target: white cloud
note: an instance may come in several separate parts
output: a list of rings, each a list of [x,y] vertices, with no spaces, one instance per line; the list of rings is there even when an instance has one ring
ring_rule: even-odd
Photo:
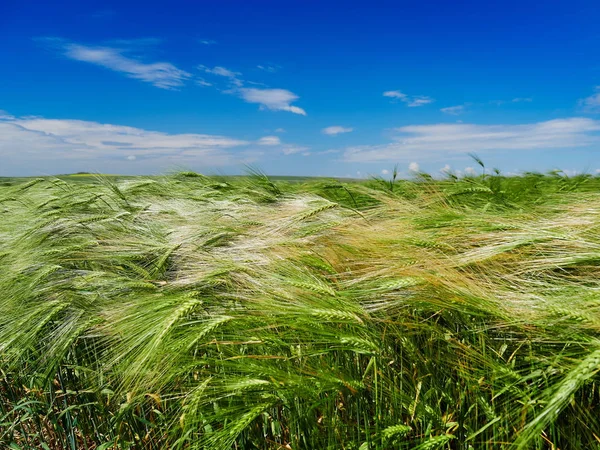
[[[217,43],[215,40],[209,39],[202,39],[198,40],[199,43],[205,45],[213,45]]]
[[[197,78],[199,79],[196,79],[196,84],[200,86],[207,87],[212,86],[213,84],[201,78]]]
[[[324,151],[318,152],[316,153],[321,155],[328,154],[340,153],[340,150],[338,149],[329,149]]]
[[[274,131],[277,133],[284,133],[287,131],[283,128],[278,128]]]
[[[334,136],[343,133],[348,133],[353,131],[353,128],[340,126],[330,126],[323,129],[322,128],[322,133],[328,135]]]
[[[581,172],[575,169],[564,169],[559,171],[563,173],[563,174],[569,177],[572,177],[580,174]]]
[[[279,137],[277,136],[267,136],[260,138],[257,143],[260,145],[267,146],[273,146],[280,145],[281,141]]]
[[[178,68],[171,63],[165,62],[145,63],[139,60],[124,55],[125,51],[121,49],[106,47],[93,47],[72,43],[64,43],[58,39],[51,42],[62,44],[62,50],[65,56],[74,60],[91,63],[124,74],[128,77],[150,83],[155,86],[164,89],[175,89],[183,86],[186,80],[191,77],[191,74]]]
[[[292,144],[285,144],[282,149],[282,153],[285,155],[290,155],[299,153],[303,153],[306,157],[307,150],[309,150],[309,148],[307,147],[294,145]]]
[[[397,90],[393,90],[395,91],[387,91],[383,93],[383,96],[386,97],[394,98],[398,99],[403,100],[407,98],[407,95]]]
[[[493,104],[499,106],[509,103],[518,103],[527,102],[531,102],[534,100],[530,97],[517,97],[510,100],[493,100],[488,103]]]
[[[207,167],[212,167],[238,163],[245,157],[244,150],[234,155],[229,150],[249,146],[249,142],[223,136],[191,133],[187,134],[172,134],[119,125],[105,124],[90,121],[35,118],[0,118],[0,152],[14,167],[13,171],[35,170],[44,171],[52,167],[60,168],[62,172],[71,170],[77,164],[81,163],[88,170],[98,170],[97,167],[107,167],[119,160],[155,161],[155,168],[164,170],[167,164],[192,162]],[[2,168],[8,171],[11,164]]]
[[[248,88],[242,88],[238,91],[242,99],[249,103],[256,103],[261,105],[261,109],[266,109],[276,111],[286,111],[305,116],[306,112],[301,108],[291,104],[299,98],[296,94],[284,89],[270,89]]]
[[[261,85],[261,83],[256,83],[249,81],[244,81],[238,77],[242,74],[220,66],[216,66],[212,68],[202,65],[198,65],[197,69],[213,75],[228,78],[232,85],[229,89],[220,91],[226,94],[237,95],[247,102],[259,104],[261,110],[286,111],[301,115],[306,115],[305,110],[292,104],[300,97],[290,91],[285,89],[246,87],[243,85]]]
[[[149,40],[153,44],[159,41],[152,39],[119,41],[128,48],[119,48],[104,46],[93,47],[70,42],[59,38],[41,38],[37,41],[43,42],[50,47],[59,50],[68,58],[93,64],[124,74],[128,77],[144,81],[163,89],[175,89],[183,86],[193,75],[167,62],[144,63],[138,57],[125,56],[132,53],[132,48],[140,45],[133,45],[134,41],[143,41],[146,46]],[[245,83],[256,84],[251,82],[245,82],[238,77],[242,74],[221,66],[209,67],[200,64],[197,68],[209,74],[227,78],[233,87],[221,92],[238,95],[247,102],[260,104],[262,109],[267,109],[277,111],[286,111],[301,115],[306,115],[305,110],[292,104],[300,97],[286,89],[254,88],[247,88],[243,87]],[[201,86],[211,86],[213,84],[201,78],[196,78],[195,83]],[[201,43],[213,43],[207,40]],[[268,66],[267,70],[277,66]]]
[[[280,152],[285,155],[301,154],[304,156],[309,156],[311,153],[307,150],[310,150],[309,147],[292,144],[284,144],[278,136],[270,135],[272,136],[265,136],[261,138],[256,141],[257,144],[263,146],[274,147],[276,152]]]
[[[256,67],[261,70],[272,73],[277,72],[281,67],[277,65],[257,65]]]
[[[595,86],[595,94],[592,95],[579,101],[579,105],[587,112],[600,112],[600,86]]]
[[[472,167],[466,167],[464,170],[465,175],[469,176],[473,176],[476,175],[476,170]]]
[[[440,173],[441,172],[445,174],[453,172],[452,171],[452,169],[450,165],[446,164],[445,166],[440,169]]]
[[[390,173],[389,170],[385,169],[382,169],[381,172],[383,175],[386,175]]]
[[[530,124],[512,125],[443,124],[423,125],[414,125],[397,128],[398,133],[393,142],[381,145],[369,145],[345,148],[344,160],[354,162],[405,160],[416,154],[423,158],[434,158],[442,155],[501,150],[533,150],[584,147],[600,143],[600,121],[586,118],[574,117],[575,118],[558,119]]]
[[[454,106],[442,108],[441,107],[440,111],[446,114],[454,115],[458,115],[464,112],[465,106],[463,105],[456,105],[458,106]]]
[[[409,107],[417,107],[425,105],[436,101],[432,98],[427,96],[409,96],[398,90],[391,91],[384,91],[383,96],[404,102]]]
[[[228,69],[221,66],[216,66],[212,68],[207,67],[199,64],[198,69],[199,69],[211,74],[230,78],[235,78],[240,75],[241,75],[241,73],[232,71]]]
[[[407,102],[407,106],[412,107],[417,107],[425,105],[434,102],[434,101],[435,100],[430,97],[426,96],[416,96],[418,97],[414,97],[409,101]]]
[[[416,162],[411,162],[408,167],[410,171],[415,172],[419,172],[420,168],[419,164]]]
[[[202,65],[198,65],[197,69],[209,74],[222,77],[228,78],[231,83],[235,86],[240,87],[243,85],[243,81],[238,77],[243,74],[236,72],[221,66],[216,66],[212,68]]]
[[[14,116],[11,115],[7,112],[3,110],[0,110],[0,120],[5,119],[14,119]]]

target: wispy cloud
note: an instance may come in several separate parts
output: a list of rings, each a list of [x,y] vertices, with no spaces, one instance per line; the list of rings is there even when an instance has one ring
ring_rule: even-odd
[[[348,133],[353,131],[353,128],[349,127],[337,126],[330,126],[323,129],[322,128],[322,133],[328,135],[333,136],[344,133]]]
[[[240,72],[236,72],[221,66],[216,66],[211,68],[203,65],[198,65],[197,69],[202,71],[208,74],[217,76],[227,78],[233,86],[241,87],[243,85],[243,81],[238,77],[242,75]]]
[[[265,136],[261,138],[256,142],[260,145],[267,146],[276,146],[281,144],[281,139],[277,136]]]
[[[309,147],[290,144],[287,144],[282,147],[282,153],[285,155],[289,155],[296,154],[300,153],[305,156],[309,156],[311,152],[308,152],[309,148]]]
[[[242,99],[249,103],[254,103],[259,104],[261,109],[266,109],[276,111],[286,111],[305,116],[306,112],[301,108],[291,104],[299,98],[296,94],[284,89],[270,89],[248,88],[241,88],[237,91]]]
[[[281,69],[281,66],[273,64],[268,64],[270,65],[257,65],[256,67],[261,70],[272,73],[276,72]]]
[[[416,162],[411,162],[408,167],[410,172],[418,172],[420,171],[420,167],[418,163]]]
[[[398,99],[403,100],[407,98],[407,95],[398,90],[395,90],[391,91],[385,91],[383,94],[384,97],[386,97]]]
[[[186,134],[172,134],[125,126],[78,120],[62,120],[39,118],[19,118],[4,114],[0,119],[0,153],[19,167],[43,167],[50,162],[60,161],[62,167],[70,167],[69,161],[87,161],[87,168],[94,170],[99,163],[109,163],[116,160],[150,160],[161,161],[164,170],[164,163],[191,162],[207,167],[221,166],[238,162],[238,158],[245,158],[243,151],[233,155],[230,150],[249,146],[250,142],[224,136],[192,133]]]
[[[136,58],[126,55],[130,50],[121,48],[102,46],[89,46],[70,42],[55,38],[45,38],[44,42],[53,48],[57,48],[62,54],[68,58],[78,61],[90,63],[122,74],[128,77],[146,82],[163,89],[176,89],[183,86],[186,80],[190,78],[191,74],[168,62],[156,62],[148,63]]]
[[[7,112],[3,110],[0,110],[0,120],[5,119],[3,120],[7,120],[14,119],[14,116],[11,115]]]
[[[464,112],[465,108],[465,105],[456,105],[458,106],[454,106],[442,108],[441,107],[440,111],[446,114],[453,115],[458,115]]]
[[[435,102],[433,101],[435,100],[430,97],[424,96],[416,96],[418,97],[414,97],[409,101],[407,102],[407,106],[412,107],[416,107],[421,106]]]
[[[493,104],[499,106],[512,103],[528,103],[533,101],[534,100],[530,97],[517,97],[510,100],[493,100],[488,103]]]
[[[38,40],[51,48],[59,51],[68,58],[96,65],[122,74],[128,77],[150,83],[155,86],[164,89],[176,89],[182,87],[193,75],[168,62],[156,62],[148,63],[131,55],[133,48],[158,43],[154,38],[149,38],[134,40],[113,41],[113,43],[120,42],[123,47],[103,46],[91,46],[75,43],[59,38],[39,38]],[[257,84],[239,78],[243,74],[221,66],[208,67],[201,64],[196,68],[211,76],[226,78],[230,88],[221,92],[236,95],[249,103],[255,103],[260,105],[261,110],[286,111],[301,115],[307,115],[305,110],[293,104],[299,97],[291,91],[284,89],[248,87],[244,84]],[[208,87],[214,85],[213,80],[208,81],[201,77],[195,77],[192,81],[199,86]]]
[[[575,117],[528,124],[512,125],[443,124],[404,126],[396,129],[397,135],[393,142],[381,145],[368,145],[345,148],[344,160],[354,162],[385,161],[405,160],[416,154],[423,158],[435,159],[442,155],[501,150],[530,150],[584,147],[600,143],[600,121],[586,118]]]
[[[309,155],[309,147],[297,145],[296,144],[284,143],[282,141],[278,136],[271,135],[262,137],[255,142],[259,145],[262,146],[272,147],[275,152],[279,152],[285,155],[291,155],[301,153],[305,156]]]
[[[219,76],[230,78],[235,78],[242,74],[239,72],[235,72],[221,66],[216,66],[212,68],[207,67],[203,65],[198,65],[198,69],[205,71],[207,73]]]
[[[209,82],[202,78],[197,78],[195,81],[196,84],[200,86],[207,87],[213,86],[213,84]]]
[[[329,154],[340,153],[341,150],[337,149],[330,149],[316,153],[319,154],[323,155],[325,154]]]
[[[309,155],[309,147],[297,145],[295,144],[283,143],[279,137],[271,135],[262,137],[255,142],[259,145],[264,146],[273,147],[276,152],[279,152],[285,155],[291,155],[301,153],[305,156]]]
[[[198,65],[197,69],[214,76],[226,78],[229,82],[229,88],[220,91],[226,94],[236,95],[249,103],[259,104],[261,110],[286,111],[305,116],[306,114],[305,110],[292,104],[300,97],[290,91],[285,89],[271,88],[247,87],[247,85],[259,86],[263,84],[240,79],[241,73],[226,68],[222,66],[209,67],[202,65]],[[205,80],[200,79],[199,84],[206,87]]]
[[[408,107],[417,107],[432,103],[435,101],[433,98],[426,96],[409,96],[398,90],[394,90],[390,91],[384,91],[383,96],[404,102]]]
[[[198,43],[205,45],[215,45],[217,42],[215,40],[209,39],[200,39],[199,38]]]
[[[600,86],[595,86],[595,93],[592,95],[579,101],[579,106],[583,108],[587,112],[597,113],[600,112]]]

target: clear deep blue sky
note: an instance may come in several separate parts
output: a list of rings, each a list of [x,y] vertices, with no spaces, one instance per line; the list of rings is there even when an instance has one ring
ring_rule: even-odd
[[[0,175],[32,175],[86,171],[118,173],[159,173],[183,167],[203,172],[238,173],[249,163],[271,174],[349,176],[387,173],[396,163],[405,174],[417,169],[437,173],[443,168],[464,172],[474,165],[467,154],[475,151],[488,165],[507,171],[560,169],[595,173],[600,167],[600,11],[598,1],[415,2],[351,1],[198,1],[194,2],[72,1],[48,2],[0,0]]]

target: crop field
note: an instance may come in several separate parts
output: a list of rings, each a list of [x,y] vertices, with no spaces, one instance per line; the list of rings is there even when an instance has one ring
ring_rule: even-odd
[[[410,180],[392,179],[351,180],[270,178],[257,171],[243,177],[208,177],[188,171],[160,177],[71,176],[0,180],[0,449],[258,449],[262,450],[479,449],[600,449],[600,176],[526,173],[510,177],[481,167],[479,176],[434,178],[422,173]]]

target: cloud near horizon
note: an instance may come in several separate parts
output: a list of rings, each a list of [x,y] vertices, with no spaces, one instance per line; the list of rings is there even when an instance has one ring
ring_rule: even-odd
[[[250,162],[252,153],[246,149],[251,143],[247,141],[216,135],[188,133],[182,134],[171,134],[132,127],[79,120],[49,119],[33,117],[19,118],[4,115],[0,119],[0,153],[16,166],[28,167],[34,165],[43,169],[49,161],[55,162],[66,161],[65,170],[70,170],[68,161],[84,163],[86,170],[96,170],[96,165],[101,162],[114,164],[118,161],[158,160],[162,164],[199,164],[205,167],[215,167]],[[235,155],[228,150],[240,148]]]
[[[411,162],[408,167],[409,171],[414,172],[418,172],[420,171],[420,167],[418,163],[416,162]]]
[[[481,152],[499,150],[532,150],[583,147],[600,143],[600,121],[586,118],[576,117],[552,120],[530,124],[508,125],[443,124],[403,126],[394,130],[398,133],[393,142],[381,145],[368,145],[348,147],[344,151],[343,160],[347,162],[365,162],[406,160],[417,154],[424,160],[473,152]]]

